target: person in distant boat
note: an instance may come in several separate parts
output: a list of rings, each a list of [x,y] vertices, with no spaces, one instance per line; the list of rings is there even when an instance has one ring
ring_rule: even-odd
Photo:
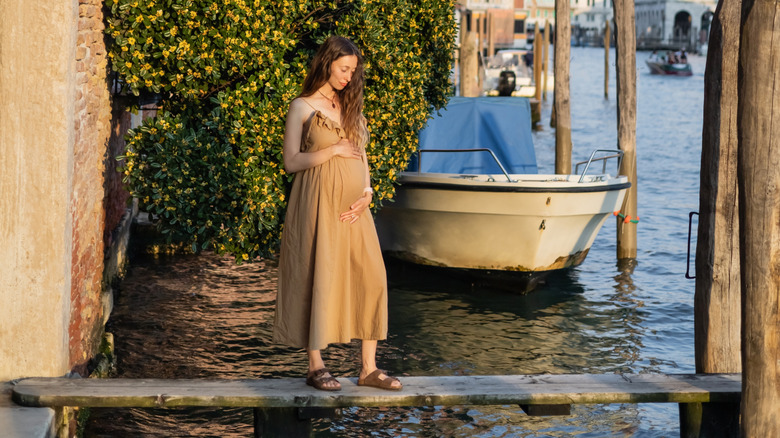
[[[524,63],[527,68],[531,68],[533,65],[533,52],[531,51],[527,51],[522,57]]]
[[[684,64],[688,63],[687,62],[687,56],[686,52],[684,48],[683,47],[680,51],[680,54],[678,58],[678,62]]]
[[[673,64],[677,63],[677,61],[675,53],[671,51],[667,51],[667,60],[668,64]]]
[[[653,50],[651,54],[648,58],[648,61],[651,62],[659,62],[660,60],[657,50]]]
[[[357,46],[347,38],[331,35],[318,50],[304,82],[301,94],[290,103],[284,135],[283,155],[284,167],[294,178],[282,234],[277,300],[273,336],[274,341],[306,350],[308,357],[307,384],[321,390],[336,391],[341,389],[340,383],[324,365],[321,350],[332,343],[345,343],[355,339],[362,339],[362,365],[357,384],[392,390],[403,389],[400,381],[377,368],[375,359],[378,340],[387,339],[387,285],[385,268],[373,219],[369,207],[373,195],[365,149],[369,135],[363,111],[364,61]]]

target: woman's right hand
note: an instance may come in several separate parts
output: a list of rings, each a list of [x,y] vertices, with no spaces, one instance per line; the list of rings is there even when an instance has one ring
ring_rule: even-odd
[[[355,150],[351,141],[345,138],[341,138],[337,143],[333,144],[330,148],[333,157],[338,157],[356,159],[361,159],[361,154]]]

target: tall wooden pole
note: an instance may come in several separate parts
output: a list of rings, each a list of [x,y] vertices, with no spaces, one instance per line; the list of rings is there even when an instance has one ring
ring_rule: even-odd
[[[742,371],[740,350],[741,316],[737,171],[737,153],[738,63],[734,62],[739,56],[740,20],[741,0],[720,0],[711,25],[705,80],[700,186],[699,223],[695,264],[696,279],[694,305],[695,325],[695,356],[697,373],[737,373]],[[729,404],[704,403],[685,406],[690,411],[681,414],[681,436],[739,436],[739,405]]]
[[[485,63],[484,54],[485,40],[487,35],[486,31],[487,21],[485,12],[482,12],[477,19],[478,26],[477,27],[477,58],[477,94],[471,97],[476,97],[481,95],[484,88],[485,70]]]
[[[464,22],[461,23],[461,37],[459,63],[460,95],[464,97],[477,97],[479,94],[478,81],[478,63],[476,41],[477,36],[475,32],[468,32]]]
[[[570,91],[569,75],[571,30],[570,19],[570,7],[569,0],[555,0],[555,14],[554,75],[555,85],[553,96],[556,132],[556,153],[555,170],[556,174],[571,174],[571,161],[572,149],[571,126]]]
[[[539,27],[538,23],[537,23],[534,30],[534,75],[535,93],[535,97],[537,101],[541,101],[542,82],[541,81],[541,67],[542,63],[541,44],[542,44]]]
[[[610,24],[607,20],[605,23],[604,48],[605,46],[604,69],[604,98],[607,99],[609,98],[609,65],[610,41]]]
[[[631,184],[620,211],[628,218],[635,218],[637,214],[636,142],[636,46],[634,0],[613,0],[613,5],[615,20],[616,51],[617,113],[618,146],[624,153],[623,160],[620,167],[620,173],[627,176]],[[618,260],[627,259],[635,259],[637,254],[637,242],[636,223],[622,220],[618,215],[617,226],[617,256]]]
[[[482,55],[483,51],[485,36],[485,32],[486,22],[485,17],[483,12],[478,16],[477,20],[478,26],[477,24],[478,41],[477,50],[480,56]]]
[[[743,0],[741,19],[743,24],[740,45],[740,58],[738,126],[739,149],[738,153],[739,209],[742,294],[742,361],[743,371],[741,436],[746,437],[780,437],[780,225],[780,111],[780,5],[780,1],[754,0]]]
[[[490,10],[486,10],[486,28],[488,44],[488,49],[486,59],[490,59],[493,55],[495,50],[495,39],[494,34],[495,30],[495,26],[493,14],[490,13]]]
[[[550,31],[550,27],[549,22],[545,19],[545,27],[543,43],[542,48],[542,66],[543,76],[542,99],[546,101],[547,97],[547,86],[549,55]]]

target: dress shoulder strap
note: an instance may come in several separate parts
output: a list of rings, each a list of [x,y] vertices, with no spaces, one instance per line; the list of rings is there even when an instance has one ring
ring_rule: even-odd
[[[320,111],[315,107],[306,99],[302,97],[300,97],[298,98],[309,106],[316,111]]]

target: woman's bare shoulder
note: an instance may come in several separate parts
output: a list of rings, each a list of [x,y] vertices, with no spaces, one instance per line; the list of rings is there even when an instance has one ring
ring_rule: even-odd
[[[304,97],[297,97],[291,101],[289,106],[288,117],[293,117],[300,120],[303,120],[309,117],[315,110],[311,104],[306,101]]]

